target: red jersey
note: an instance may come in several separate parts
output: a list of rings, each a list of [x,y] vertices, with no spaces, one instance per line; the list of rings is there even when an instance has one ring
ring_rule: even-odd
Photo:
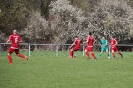
[[[116,39],[112,38],[111,37],[110,44],[111,42],[111,46],[116,46],[117,44],[117,43]]]
[[[80,39],[78,38],[76,38],[74,42],[75,43],[75,47],[80,48]]]
[[[22,41],[21,37],[17,34],[12,34],[11,36],[10,34],[9,40],[12,42],[11,47],[13,49],[18,49],[19,45],[19,41]]]
[[[87,40],[88,42],[88,47],[93,47],[93,44],[95,40],[93,36],[88,36]]]

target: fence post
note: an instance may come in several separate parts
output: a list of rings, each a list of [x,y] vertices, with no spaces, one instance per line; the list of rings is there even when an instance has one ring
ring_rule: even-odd
[[[28,56],[30,56],[30,45],[29,43],[28,52]]]
[[[59,46],[57,44],[56,46],[56,55],[58,58],[58,50]]]
[[[83,43],[83,57],[85,53],[85,47]]]

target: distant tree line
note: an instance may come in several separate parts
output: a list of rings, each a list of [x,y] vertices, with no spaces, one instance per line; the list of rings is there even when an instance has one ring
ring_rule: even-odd
[[[89,31],[93,32],[94,37],[97,39],[97,44],[102,35],[106,36],[108,40],[110,35],[115,35],[119,43],[128,44],[133,44],[133,13],[133,1],[131,0],[0,0],[0,42],[5,42],[5,40],[12,32],[12,30],[17,29],[20,35],[22,35],[24,42],[31,43],[64,43],[62,44],[68,43],[72,43],[74,35],[78,35],[79,37],[82,41],[86,40]]]

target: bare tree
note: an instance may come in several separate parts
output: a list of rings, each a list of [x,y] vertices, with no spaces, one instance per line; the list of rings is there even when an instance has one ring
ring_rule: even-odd
[[[50,15],[53,15],[55,18],[55,20],[51,21],[51,26],[53,31],[54,30],[56,34],[54,37],[56,41],[56,42],[61,43],[69,43],[66,41],[72,40],[75,35],[76,35],[80,36],[81,34],[82,28],[82,24],[86,18],[85,17],[83,11],[79,8],[72,6],[68,0],[58,0],[54,2],[51,2],[50,6],[52,9],[50,11]]]
[[[115,35],[120,42],[123,43],[129,43],[129,41],[132,36],[133,32],[132,33],[133,25],[132,27],[133,21],[133,12],[132,8],[128,5],[127,4],[125,1],[121,0],[101,0],[101,2],[96,5],[93,11],[94,12],[88,13],[88,22],[89,20],[88,29],[91,29],[94,33],[96,38],[99,39],[101,35],[105,35],[108,39],[110,35]]]
[[[39,12],[34,12],[34,10],[31,14],[29,19],[27,23],[28,23],[27,27],[25,28],[23,28],[25,29],[21,31],[21,34],[26,36],[24,36],[28,41],[29,43],[33,43],[32,42],[36,43],[39,41],[37,40],[44,39],[45,39],[45,34],[46,36],[45,32],[47,31],[48,23],[45,19],[46,18],[43,18]],[[42,42],[43,44],[43,41],[40,41],[40,44]]]

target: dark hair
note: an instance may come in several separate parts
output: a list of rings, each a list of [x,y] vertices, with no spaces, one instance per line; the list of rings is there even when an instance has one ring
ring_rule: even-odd
[[[105,35],[101,35],[101,37],[105,37]]]
[[[91,31],[90,33],[89,31],[89,35],[92,35]]]
[[[110,35],[114,38],[116,36],[114,35]]]
[[[78,38],[77,34],[75,37],[74,35],[74,38]]]

